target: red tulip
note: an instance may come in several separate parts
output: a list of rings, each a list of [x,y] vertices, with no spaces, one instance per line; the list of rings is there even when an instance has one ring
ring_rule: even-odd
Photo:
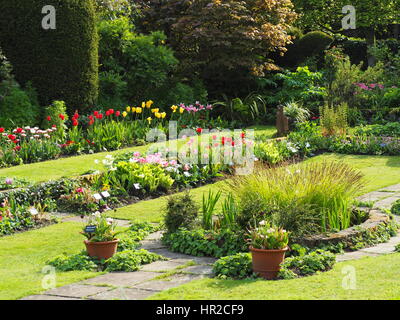
[[[117,116],[115,117],[119,117],[121,113],[120,111],[116,111],[115,115]]]
[[[16,131],[18,133],[22,133],[23,129],[21,128],[17,128]]]
[[[12,134],[9,134],[8,137],[9,139],[14,141],[16,138],[16,136]]]
[[[47,121],[51,121],[51,117],[49,116],[47,116]]]
[[[0,133],[4,133],[5,129],[1,127],[0,128]]]
[[[72,125],[74,126],[78,126],[78,121],[74,119]]]
[[[245,137],[245,133],[243,131],[241,134],[241,138],[244,139]]]
[[[198,133],[202,133],[203,128],[202,130],[202,128],[197,128],[196,131]]]
[[[111,114],[109,109],[108,112],[107,110],[105,114],[107,115],[105,116],[110,116]]]
[[[63,121],[65,120],[65,116],[63,114],[59,114],[59,118]]]
[[[93,115],[94,113],[94,117],[95,115],[97,117],[99,113],[98,111],[94,111]]]

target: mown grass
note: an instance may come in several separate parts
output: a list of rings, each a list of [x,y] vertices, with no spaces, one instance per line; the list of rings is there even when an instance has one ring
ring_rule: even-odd
[[[42,281],[45,275],[42,270],[48,260],[63,253],[71,254],[79,252],[84,249],[83,238],[79,233],[82,226],[78,223],[62,223],[39,229],[3,237],[0,238],[0,300],[16,299],[45,291],[42,287]],[[59,286],[80,281],[94,276],[100,274],[92,272],[75,271],[73,272],[56,272],[56,285]]]
[[[195,281],[179,287],[153,295],[148,299],[159,300],[267,300],[331,300],[336,299],[340,300],[361,299],[371,300],[376,299],[383,300],[400,299],[400,270],[398,266],[400,262],[400,254],[389,254],[389,255],[339,263],[330,271],[307,277],[291,280],[268,281],[260,280],[226,280],[208,279]],[[348,280],[351,275],[355,275],[355,289],[350,289]],[[348,273],[354,270],[356,273]]]

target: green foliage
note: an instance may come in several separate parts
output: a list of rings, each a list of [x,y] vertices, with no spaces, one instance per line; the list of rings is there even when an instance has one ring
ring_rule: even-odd
[[[356,127],[356,129],[354,132],[355,135],[360,135],[373,136],[378,137],[376,136],[385,137],[400,137],[400,123],[398,122],[388,122],[388,123],[380,125],[379,124],[362,126]]]
[[[289,119],[290,120],[295,123],[301,123],[305,122],[309,119],[310,115],[310,112],[306,109],[304,108],[300,105],[294,102],[289,102],[284,104],[284,113]]]
[[[323,32],[319,31],[312,31],[303,36],[295,41],[294,45],[290,46],[288,52],[286,53],[283,61],[287,63],[292,66],[298,65],[303,62],[308,58],[322,54],[330,45],[334,39],[329,35]]]
[[[336,262],[336,258],[335,254],[324,250],[318,249],[307,254],[296,256],[286,258],[281,267],[282,268],[278,276],[279,277],[285,279],[290,279],[295,277],[293,276],[308,276],[320,271],[327,271],[331,269]]]
[[[151,263],[164,258],[159,255],[154,253],[147,252],[149,251],[142,249],[136,251],[130,250],[126,250],[119,252],[117,252],[114,256],[105,261],[107,268],[104,270],[111,272],[116,271],[120,271],[131,272],[139,270],[141,265]]]
[[[211,230],[214,229],[214,215],[216,207],[217,204],[222,194],[222,191],[218,191],[218,192],[214,194],[211,190],[208,193],[207,198],[205,194],[203,194],[202,203],[202,227],[207,230]]]
[[[199,208],[189,192],[185,192],[184,194],[170,197],[168,200],[165,212],[164,222],[167,229],[167,233],[172,233],[176,231],[180,228],[186,228],[190,229],[193,226],[198,215]]]
[[[319,225],[322,230],[345,229],[350,226],[351,214],[351,205],[355,196],[362,186],[362,176],[360,172],[343,163],[335,162],[323,162],[300,165],[289,168],[284,167],[261,170],[251,175],[238,177],[228,181],[229,188],[239,203],[241,211],[237,221],[244,227],[248,227],[248,222],[252,223],[270,219],[270,215],[276,211],[280,214],[286,214],[284,209],[294,205],[296,201],[307,209],[322,213]],[[287,230],[296,233],[297,230]]]
[[[254,226],[249,232],[249,238],[248,242],[251,247],[255,249],[270,250],[281,250],[286,248],[288,244],[289,240],[289,233],[285,230],[281,228],[277,228],[272,226],[268,223],[262,220],[258,225]]]
[[[82,253],[71,255],[60,255],[48,261],[47,260],[47,264],[53,266],[59,271],[65,272],[70,271],[90,271],[97,270],[98,267],[96,261],[87,255],[86,252],[80,252]]]
[[[201,229],[194,230],[192,231],[184,229],[180,229],[176,232],[163,235],[163,242],[167,244],[172,251],[197,256],[210,256],[219,258],[225,256],[248,251],[243,231],[231,230],[208,231]]]
[[[292,9],[291,1],[235,1],[231,0],[222,2],[216,1],[211,3],[207,0],[203,0],[190,2],[177,0],[164,0],[160,1],[144,1],[143,16],[140,27],[149,31],[161,30],[165,32],[181,63],[180,68],[185,76],[190,77],[199,74],[201,79],[205,80],[208,89],[214,91],[211,93],[243,90],[243,79],[249,78],[250,74],[261,74],[274,66],[269,58],[271,52],[283,52],[291,37],[285,32],[296,17]]]
[[[253,274],[251,254],[249,253],[237,253],[239,254],[223,257],[216,261],[213,266],[213,271],[216,277],[223,279],[233,278],[234,279],[244,279],[249,277]]]
[[[65,123],[67,120],[68,122],[67,108],[64,101],[54,101],[51,105],[45,108],[44,112],[44,116],[42,126],[44,128],[51,128],[55,125],[57,129],[56,134],[61,141],[65,140],[67,127]]]
[[[86,224],[83,228],[81,234],[87,238],[91,242],[104,242],[113,241],[117,239],[116,237],[118,233],[122,233],[116,231],[117,224],[112,218],[108,218],[103,214],[97,212],[90,216]],[[86,229],[87,226],[96,226],[94,232],[87,232]]]
[[[45,16],[42,12],[42,8],[50,3],[44,0],[16,0],[12,4],[6,1],[0,2],[0,45],[13,67],[17,81],[23,85],[30,81],[38,93],[39,99],[42,105],[47,105],[55,100],[64,100],[72,113],[76,108],[82,109],[94,103],[97,99],[98,83],[98,56],[97,52],[98,38],[95,25],[94,0],[56,0],[51,3],[56,9],[56,30],[46,30],[40,27],[40,23]],[[37,27],[27,28],[28,25]]]
[[[400,201],[398,200],[394,203],[393,204],[391,208],[391,213],[396,215],[400,215]]]
[[[310,110],[315,111],[324,99],[326,95],[326,89],[323,85],[323,74],[320,72],[311,72],[308,67],[298,67],[295,72],[278,73],[275,77],[275,81],[279,84],[279,89],[276,94],[268,99],[270,103],[281,104],[295,101],[305,106]]]
[[[322,132],[324,136],[328,136],[337,135],[342,136],[346,135],[348,127],[348,106],[345,102],[335,107],[331,107],[327,104],[323,107],[320,108],[320,121]]]
[[[102,104],[112,101],[111,98],[115,101],[144,101],[151,98],[155,99],[153,95],[155,91],[163,87],[169,79],[169,75],[174,69],[178,62],[175,58],[171,49],[164,45],[166,38],[162,32],[153,32],[148,35],[141,35],[134,32],[134,27],[127,17],[118,17],[120,18],[110,20],[106,19],[100,21],[98,27],[100,38],[100,45],[99,49],[101,68],[101,81],[100,85],[104,91],[101,94]]]
[[[400,244],[397,244],[395,247],[395,252],[400,252]]]
[[[16,85],[6,86],[8,85],[4,84],[0,86],[0,126],[7,128],[11,128],[28,126],[32,126],[37,124],[41,115],[40,108],[36,99],[33,89],[29,86],[24,90]]]

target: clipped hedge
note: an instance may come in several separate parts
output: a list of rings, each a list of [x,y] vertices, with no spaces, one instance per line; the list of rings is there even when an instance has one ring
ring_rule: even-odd
[[[17,81],[23,85],[30,81],[38,93],[41,105],[48,105],[55,100],[62,100],[66,102],[70,112],[78,108],[83,109],[96,101],[98,93],[98,38],[95,21],[94,0],[54,0],[50,2],[46,0],[16,0],[12,1],[0,0],[0,45],[13,67]],[[47,15],[42,13],[42,8],[47,5],[53,5],[56,10],[56,30],[43,30],[42,25],[42,19]]]

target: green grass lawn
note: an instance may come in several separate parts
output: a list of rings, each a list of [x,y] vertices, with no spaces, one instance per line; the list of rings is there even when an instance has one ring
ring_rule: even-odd
[[[48,260],[63,253],[77,253],[84,249],[83,236],[78,233],[82,227],[80,223],[62,223],[51,226],[0,238],[0,300],[17,299],[25,296],[42,292],[42,280],[45,275],[42,270]],[[59,286],[83,280],[99,274],[92,272],[75,271],[73,272],[56,272],[56,285]]]
[[[113,212],[107,215],[116,218],[126,220],[134,220],[140,222],[144,221],[153,222],[162,222],[163,212],[165,207],[169,196],[165,196],[159,198],[146,201],[141,201],[135,204],[120,208]],[[212,184],[193,189],[190,192],[199,205],[201,205],[203,193],[206,197],[210,189],[215,193],[220,189],[224,182],[220,180],[219,182]],[[223,195],[217,207],[217,209],[221,206],[224,195]]]
[[[365,175],[365,190],[360,190],[360,194],[362,194],[392,185],[400,183],[400,156],[375,156],[353,155],[329,154],[325,154],[306,160],[309,162],[329,160],[342,161],[360,170]]]
[[[279,299],[284,300],[296,299],[303,300],[325,300],[336,299],[340,300],[355,299],[400,299],[400,255],[396,253],[383,256],[339,263],[330,271],[318,274],[313,276],[290,280],[269,281],[259,280],[227,280],[207,279],[195,281],[179,287],[153,295],[148,299],[173,300],[196,300],[200,299],[207,300],[275,300]],[[353,267],[355,271],[356,286],[355,290],[343,289],[342,283],[349,284],[346,280],[347,275],[345,267]]]

